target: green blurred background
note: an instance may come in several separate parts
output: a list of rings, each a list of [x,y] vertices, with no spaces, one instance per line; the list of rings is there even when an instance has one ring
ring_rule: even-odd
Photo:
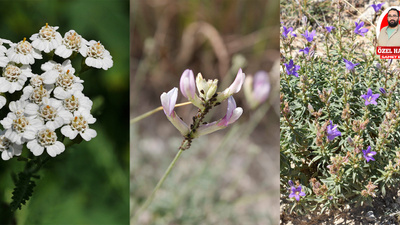
[[[92,69],[80,75],[84,82],[84,94],[94,101],[92,113],[97,120],[91,127],[97,131],[97,137],[88,142],[83,141],[81,144],[70,147],[65,152],[49,161],[40,171],[41,179],[37,181],[32,198],[22,209],[16,212],[15,217],[17,224],[129,224],[129,218],[129,79],[129,0],[101,0],[95,1],[71,0],[67,1],[39,0],[30,1],[0,1],[0,37],[16,43],[26,37],[27,39],[47,23],[52,26],[59,26],[58,32],[63,36],[68,30],[74,30],[88,41],[93,40],[100,41],[113,56],[114,66],[107,71]],[[0,162],[0,200],[3,204],[11,202],[11,192],[14,187],[10,176],[11,172],[20,172],[25,164],[14,159]],[[33,73],[42,73],[38,68],[33,68]],[[81,62],[72,62],[78,65]],[[79,66],[75,68],[79,71]]]

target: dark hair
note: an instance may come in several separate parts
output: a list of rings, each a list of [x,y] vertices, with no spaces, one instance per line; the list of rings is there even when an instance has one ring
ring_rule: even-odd
[[[399,16],[399,11],[397,9],[393,8],[391,8],[388,12],[388,13],[393,10],[397,12],[397,16]]]

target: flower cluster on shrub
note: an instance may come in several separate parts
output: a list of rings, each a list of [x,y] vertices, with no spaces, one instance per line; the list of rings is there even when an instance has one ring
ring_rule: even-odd
[[[400,78],[400,71],[395,68],[399,64],[381,60],[375,53],[373,43],[374,33],[366,28],[363,21],[354,22],[338,20],[332,26],[309,23],[297,28],[282,26],[281,37],[281,84],[280,88],[281,116],[281,194],[290,202],[292,210],[303,213],[315,210],[322,210],[345,203],[369,203],[374,196],[385,195],[387,189],[397,184],[396,179],[400,174],[400,142],[399,115],[400,107],[398,82]],[[302,35],[288,35],[295,33]]]
[[[89,127],[97,120],[91,115],[92,101],[83,94],[83,80],[78,76],[89,67],[107,70],[114,65],[111,55],[99,41],[87,41],[75,31],[71,30],[65,33],[64,37],[57,31],[58,27],[46,24],[38,32],[30,37],[31,43],[25,38],[17,44],[5,39],[0,39],[0,65],[2,69],[0,79],[0,108],[5,117],[0,119],[1,126],[0,133],[0,149],[2,160],[8,160],[15,156],[20,156],[25,145],[35,156],[39,156],[46,150],[49,155],[53,157],[65,151],[64,138],[75,139],[79,134],[84,140],[89,141],[97,135],[96,131]],[[78,55],[82,55],[82,66],[78,74],[70,61]],[[42,70],[34,71],[35,67]]]

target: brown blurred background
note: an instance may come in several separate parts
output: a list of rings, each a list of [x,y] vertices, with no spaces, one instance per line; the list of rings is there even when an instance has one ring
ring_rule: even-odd
[[[131,96],[130,105],[131,119],[160,106],[160,95],[179,85],[179,79],[185,69],[191,69],[196,74],[201,72],[205,79],[219,79],[219,92],[228,87],[235,77],[240,67],[247,76],[261,70],[268,71],[271,82],[272,90],[267,101],[254,110],[249,107],[242,90],[234,96],[238,107],[242,107],[244,112],[239,120],[225,129],[194,140],[190,149],[184,152],[147,211],[140,216],[139,224],[277,224],[279,212],[279,110],[278,94],[279,90],[279,1],[263,0],[240,1],[220,0],[195,0],[191,1],[177,0],[132,0],[131,5]],[[132,215],[149,195],[175,155],[183,138],[167,119],[162,110],[132,125],[131,126],[131,210]],[[174,109],[188,124],[197,110],[194,106],[189,105]],[[212,111],[208,121],[214,121],[224,117],[227,104],[223,104]],[[180,92],[177,103],[186,102]]]

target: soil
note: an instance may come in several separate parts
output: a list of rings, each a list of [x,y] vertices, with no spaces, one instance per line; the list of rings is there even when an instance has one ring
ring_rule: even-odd
[[[294,213],[289,214],[289,201],[284,201],[285,197],[281,197],[280,224],[287,225],[308,225],[333,224],[337,225],[346,224],[353,225],[376,224],[400,224],[400,191],[393,191],[385,196],[376,197],[373,201],[371,205],[357,206],[355,204],[351,205],[345,205],[341,208],[337,209],[333,209],[323,214],[320,214],[316,212],[308,215],[298,215]]]

